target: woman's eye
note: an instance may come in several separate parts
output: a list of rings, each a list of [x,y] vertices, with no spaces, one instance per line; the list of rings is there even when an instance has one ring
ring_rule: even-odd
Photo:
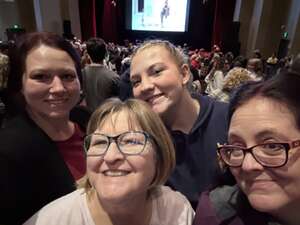
[[[99,146],[97,147],[107,146],[107,141],[105,140],[96,140],[98,141],[93,141],[95,142],[91,143],[91,146],[95,147]]]
[[[273,151],[277,150],[281,150],[285,148],[284,147],[282,144],[276,143],[267,143],[261,146],[264,147],[262,148],[269,150],[273,150]]]
[[[61,74],[61,79],[64,81],[74,81],[76,79],[76,75],[74,74],[63,74],[62,76]]]
[[[39,74],[34,74],[32,77],[32,79],[40,81],[47,81],[51,80],[51,75],[49,74],[41,73]]]
[[[156,68],[153,70],[153,74],[156,75],[160,74],[160,73],[164,70],[160,68]]]
[[[140,80],[131,80],[132,87],[136,87],[142,82]]]
[[[143,145],[143,142],[141,140],[135,139],[125,139],[127,140],[122,140],[122,143],[120,144],[125,145]]]

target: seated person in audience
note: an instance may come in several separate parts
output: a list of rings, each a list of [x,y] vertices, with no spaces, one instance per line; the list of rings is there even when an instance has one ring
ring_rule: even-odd
[[[247,82],[251,81],[255,81],[255,76],[251,75],[251,72],[244,68],[239,67],[235,67],[229,71],[226,77],[225,77],[223,86],[221,89],[217,89],[211,92],[210,95],[212,97],[219,101],[226,102],[228,102],[232,94],[238,87]]]
[[[51,201],[76,189],[74,182],[85,174],[85,154],[82,146],[85,132],[85,122],[88,116],[84,111],[72,110],[79,101],[80,93],[80,59],[71,44],[58,35],[49,33],[31,33],[25,35],[18,42],[14,53],[11,57],[11,66],[8,84],[8,108],[13,114],[4,122],[4,128],[0,130],[0,176],[3,181],[0,186],[1,200],[0,209],[1,213],[0,224],[20,224],[26,220],[42,207]],[[82,115],[81,119],[74,117],[74,121],[70,121],[73,112]]]
[[[247,63],[247,67],[246,68],[254,75],[257,80],[261,80],[265,78],[265,76],[263,72],[263,63],[261,59],[257,58],[250,58]]]
[[[224,64],[225,62],[224,57],[221,57],[217,55],[212,59],[213,66],[209,73],[205,78],[205,82],[207,83],[207,87],[206,88],[205,93],[209,95],[214,91],[222,88],[224,79]]]
[[[290,72],[279,75],[263,83],[248,84],[240,89],[232,100],[229,111],[230,123],[228,138],[229,144],[219,145],[218,152],[221,160],[230,170],[238,183],[234,186],[221,186],[208,193],[202,195],[197,209],[194,225],[244,225],[248,224],[263,225],[300,225],[300,113],[299,91],[300,81],[300,73]]]
[[[25,225],[45,225],[49,224],[76,225],[100,224],[107,225],[191,225],[193,218],[194,212],[188,200],[181,194],[163,185],[171,172],[175,164],[175,154],[173,145],[169,135],[158,115],[154,113],[147,104],[137,99],[133,99],[123,102],[116,98],[107,100],[94,112],[89,123],[84,144],[87,156],[87,174],[80,182],[79,189],[47,205],[34,215]]]
[[[180,50],[168,41],[156,40],[152,40],[144,43],[133,53],[131,66],[130,77],[133,88],[133,92],[134,96],[147,102],[155,112],[159,114],[172,135],[175,146],[177,159],[175,169],[168,180],[167,184],[173,188],[183,193],[189,200],[194,208],[196,207],[199,194],[211,184],[218,173],[218,169],[215,150],[217,142],[225,142],[227,134],[226,123],[227,104],[217,102],[207,96],[195,95],[191,96],[187,86],[191,75],[188,64],[185,60],[186,58]]]

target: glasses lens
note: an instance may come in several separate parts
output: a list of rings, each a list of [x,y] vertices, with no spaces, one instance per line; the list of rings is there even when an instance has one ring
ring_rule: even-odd
[[[88,136],[87,136],[85,140],[85,148],[87,152],[87,155],[100,155],[104,154],[106,150],[109,143],[109,139],[105,136],[100,134],[92,134]]]
[[[285,163],[287,155],[286,154],[285,146],[283,144],[277,143],[266,143],[268,144],[263,144],[258,146],[253,149],[253,154],[255,157],[262,165],[270,167],[275,167],[283,165]]]
[[[143,150],[147,140],[145,134],[140,132],[129,132],[120,136],[118,140],[118,145],[121,151],[125,154],[132,155],[136,154],[140,154]]]
[[[224,147],[223,149],[222,147],[220,151],[221,155],[221,156],[225,163],[229,165],[234,167],[236,166],[240,166],[242,164],[244,157],[244,155],[243,150],[237,148],[231,147]]]

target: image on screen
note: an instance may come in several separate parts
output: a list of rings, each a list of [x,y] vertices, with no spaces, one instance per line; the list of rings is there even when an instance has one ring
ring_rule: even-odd
[[[154,31],[167,31],[182,32],[186,31],[187,19],[188,4],[188,0],[132,0],[131,15],[131,30]]]

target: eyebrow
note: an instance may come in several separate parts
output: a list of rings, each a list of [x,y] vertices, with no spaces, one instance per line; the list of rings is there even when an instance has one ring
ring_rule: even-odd
[[[269,137],[274,137],[274,136],[281,139],[286,140],[287,140],[287,137],[283,134],[281,133],[283,132],[279,132],[278,129],[270,128],[263,130],[259,132],[255,135],[255,139],[258,140],[259,140]]]
[[[151,64],[146,70],[148,74],[152,69],[153,71],[154,67],[159,66],[165,66],[164,63],[156,62],[158,63],[155,63]],[[132,78],[134,78],[141,75],[138,73],[134,74],[130,74],[130,81],[131,79]]]
[[[255,134],[255,137],[254,135],[255,140],[261,140],[265,138],[274,137],[276,137],[284,140],[288,140],[286,136],[278,131],[277,129],[272,128],[268,128],[266,129],[261,131]],[[232,138],[234,140],[243,140],[243,138],[239,135],[238,134],[233,132],[234,133],[229,133],[228,137],[228,141],[229,143],[232,142]]]
[[[76,69],[73,70],[73,69],[64,68],[55,70],[50,69],[49,71],[49,69],[45,69],[41,68],[42,69],[37,68],[39,69],[33,69],[30,73],[30,74],[43,73],[47,73],[51,72],[49,73],[58,72],[68,73],[72,72],[70,73],[76,72]]]

